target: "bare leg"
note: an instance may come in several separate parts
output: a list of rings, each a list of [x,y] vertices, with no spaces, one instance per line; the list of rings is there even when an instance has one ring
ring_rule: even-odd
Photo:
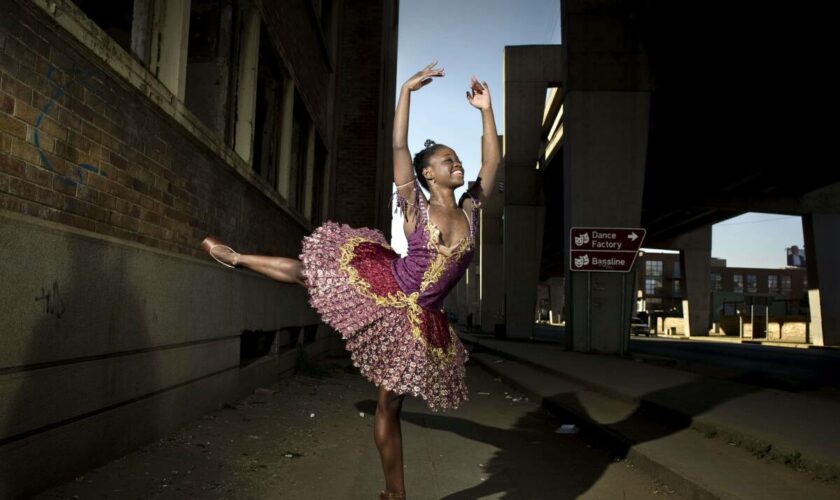
[[[238,264],[254,271],[281,282],[297,284],[307,287],[304,276],[302,272],[303,268],[301,260],[291,258],[259,255],[241,254],[238,260]]]
[[[405,395],[399,395],[380,386],[378,394],[378,399],[374,423],[374,438],[381,458],[387,491],[393,493],[405,493],[404,482],[403,459],[400,413]]]

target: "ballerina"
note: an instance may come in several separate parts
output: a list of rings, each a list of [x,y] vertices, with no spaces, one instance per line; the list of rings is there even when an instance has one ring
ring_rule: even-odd
[[[400,413],[405,394],[422,397],[433,412],[457,409],[468,397],[464,368],[469,355],[442,310],[443,300],[464,274],[474,252],[479,210],[492,191],[482,191],[481,180],[492,186],[501,159],[488,84],[472,77],[466,96],[468,103],[481,111],[483,128],[482,149],[483,162],[476,180],[456,204],[454,190],[464,184],[464,168],[454,149],[428,139],[412,160],[407,145],[410,94],[446,74],[434,61],[410,77],[402,86],[394,120],[393,157],[397,212],[401,212],[408,245],[407,255],[403,258],[390,247],[381,231],[327,221],[303,239],[299,258],[241,254],[210,235],[200,244],[214,259],[229,267],[245,267],[281,282],[299,284],[307,288],[310,303],[324,321],[342,335],[355,367],[379,389],[373,434],[381,459],[386,486],[379,499],[405,499]],[[428,199],[422,189],[430,191]]]

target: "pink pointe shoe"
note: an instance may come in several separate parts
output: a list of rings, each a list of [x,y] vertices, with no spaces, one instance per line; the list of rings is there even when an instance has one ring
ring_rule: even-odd
[[[240,255],[231,248],[212,236],[207,236],[201,243],[201,248],[217,261],[225,266],[233,268],[237,267]]]

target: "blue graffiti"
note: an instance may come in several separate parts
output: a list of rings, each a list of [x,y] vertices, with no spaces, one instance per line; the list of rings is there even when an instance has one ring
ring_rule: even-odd
[[[40,157],[45,166],[55,173],[54,167],[41,149],[39,137],[39,128],[42,121],[49,112],[56,100],[61,97],[72,84],[77,83],[95,94],[100,100],[104,100],[101,90],[95,87],[87,82],[91,75],[89,71],[77,68],[74,68],[67,72],[70,77],[65,84],[59,85],[53,81],[53,74],[58,68],[51,64],[46,75],[48,81],[55,89],[49,101],[45,104],[35,122],[34,137],[34,143],[38,151]],[[97,167],[85,163],[81,163],[77,165],[78,183],[84,183],[84,170],[99,174],[106,176],[104,172],[99,171]],[[75,186],[77,182],[74,178],[63,175],[58,175],[59,180],[69,186]]]

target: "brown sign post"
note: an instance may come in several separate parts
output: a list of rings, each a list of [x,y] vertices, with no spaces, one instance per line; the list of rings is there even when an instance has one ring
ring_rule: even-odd
[[[625,283],[626,275],[632,268],[647,231],[641,228],[571,227],[570,232],[570,271],[587,271],[587,334],[586,338],[587,352],[591,352],[591,272],[614,272],[623,273],[621,277],[621,289],[625,290]],[[625,330],[629,325],[625,325],[625,309],[623,304],[621,308],[620,320],[622,327],[622,333],[620,345],[620,356],[625,354],[630,332]]]

